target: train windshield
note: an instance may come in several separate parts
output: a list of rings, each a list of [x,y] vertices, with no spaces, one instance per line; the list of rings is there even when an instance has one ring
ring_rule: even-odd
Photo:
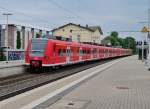
[[[38,39],[32,39],[31,42],[31,53],[29,53],[33,56],[43,56],[45,48],[45,46],[47,42],[47,40],[45,39],[40,39],[36,38]]]

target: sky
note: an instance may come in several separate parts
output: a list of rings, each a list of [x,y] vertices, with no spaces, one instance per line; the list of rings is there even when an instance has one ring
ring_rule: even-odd
[[[52,29],[56,28],[63,25],[71,22],[72,23],[80,24],[84,26],[87,24],[90,26],[94,26],[97,25],[101,27],[103,32],[104,32],[104,36],[105,36],[109,35],[111,31],[118,31],[120,37],[132,36],[138,40],[141,40],[142,38],[146,39],[146,34],[139,33],[125,32],[122,31],[140,31],[143,26],[148,25],[145,23],[140,23],[144,21],[147,21],[148,17],[148,0],[0,0],[0,23],[6,23],[6,16],[1,15],[4,13],[12,13],[13,15],[9,17],[9,23],[21,24],[22,25],[38,27]]]

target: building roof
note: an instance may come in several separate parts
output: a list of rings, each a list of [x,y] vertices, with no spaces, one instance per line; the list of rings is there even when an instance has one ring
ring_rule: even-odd
[[[102,30],[100,26],[90,26],[87,28],[93,29],[91,30],[96,31],[98,29],[101,34],[103,34]]]
[[[61,26],[52,30],[53,33],[55,30],[58,30],[65,27],[69,25],[73,25],[78,27],[81,28],[89,30],[89,31],[94,32],[98,29],[101,34],[103,34],[103,33],[100,26],[92,26],[90,27],[86,26],[86,27],[79,25],[81,24],[68,23],[68,24]]]
[[[12,24],[8,24],[10,26],[17,26],[29,28],[34,28],[36,30],[49,31],[51,31],[51,28],[46,27],[48,28],[44,27],[37,26],[26,24],[16,24],[10,23]],[[1,25],[7,25],[7,24],[0,24]]]

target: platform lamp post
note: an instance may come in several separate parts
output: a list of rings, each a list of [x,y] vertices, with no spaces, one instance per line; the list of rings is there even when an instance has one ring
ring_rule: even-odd
[[[12,15],[11,13],[3,13],[2,15],[6,16],[6,30],[5,43],[6,48],[7,46],[6,52],[7,56],[6,54],[6,61],[8,61],[8,17]]]
[[[150,72],[150,0],[149,0],[149,4],[148,13],[148,37],[147,35],[148,39],[147,37],[148,41],[148,49],[149,47],[148,52],[149,52],[148,55],[148,69]]]

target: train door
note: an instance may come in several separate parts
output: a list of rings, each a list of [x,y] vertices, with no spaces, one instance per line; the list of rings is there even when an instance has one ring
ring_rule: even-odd
[[[99,48],[97,48],[97,58],[99,58]]]
[[[91,59],[93,59],[93,48],[91,48]]]
[[[83,52],[81,46],[79,49],[79,61],[82,61],[82,56]]]
[[[66,53],[66,62],[67,64],[70,63],[71,50],[70,46],[67,46]]]

